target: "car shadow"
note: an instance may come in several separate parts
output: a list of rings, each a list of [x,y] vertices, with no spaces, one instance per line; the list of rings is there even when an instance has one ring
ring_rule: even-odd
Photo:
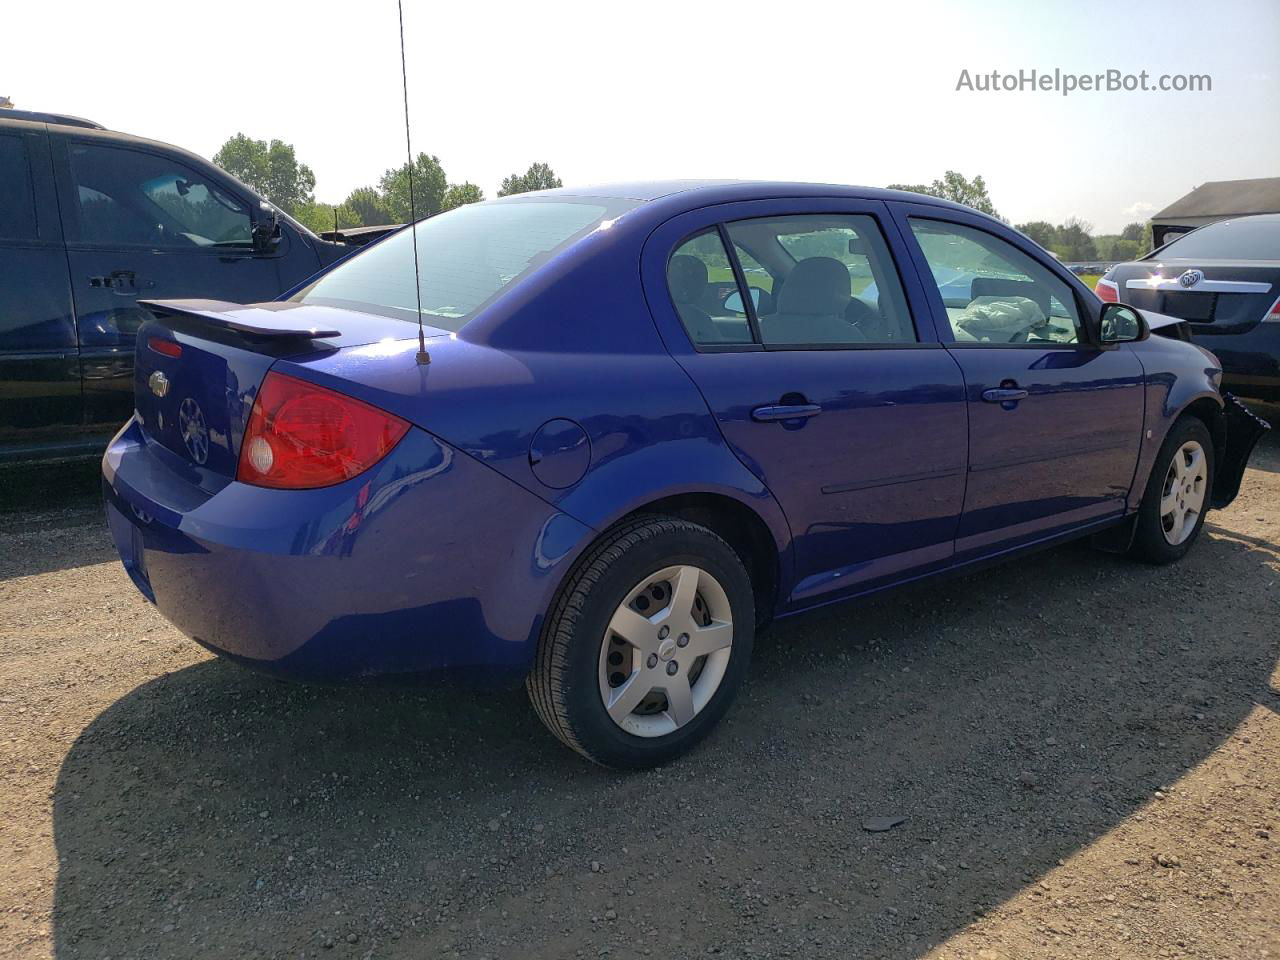
[[[1178,567],[1152,569],[1071,545],[1008,566],[777,624],[759,638],[749,683],[719,729],[693,754],[657,772],[621,774],[590,766],[544,733],[520,691],[481,696],[466,691],[307,687],[284,684],[220,661],[207,661],[146,683],[114,702],[76,740],[59,773],[53,805],[57,868],[53,942],[57,957],[332,956],[620,956],[701,954],[756,955],[907,956],[922,954],[1120,823],[1215,750],[1258,702],[1276,702],[1267,684],[1277,658],[1273,600],[1249,585],[1268,581],[1278,546],[1212,534]],[[906,816],[906,823],[882,834],[862,830],[869,816]]]
[[[107,526],[100,496],[82,496],[53,508],[7,513],[0,511],[0,541],[4,546],[0,553],[0,582],[107,562],[119,562],[119,557],[106,532]],[[86,535],[86,525],[94,526],[101,535]]]

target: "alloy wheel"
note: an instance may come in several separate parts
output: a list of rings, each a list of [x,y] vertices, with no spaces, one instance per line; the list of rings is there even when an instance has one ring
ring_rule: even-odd
[[[727,593],[713,575],[691,564],[663,567],[634,586],[615,610],[602,640],[599,662],[599,692],[609,717],[626,732],[643,737],[662,737],[688,724],[709,702],[722,682],[732,651],[733,621]]]
[[[1195,530],[1207,496],[1207,460],[1204,449],[1198,441],[1190,440],[1183,444],[1174,454],[1162,488],[1160,507],[1160,520],[1166,541],[1173,547],[1187,540]]]

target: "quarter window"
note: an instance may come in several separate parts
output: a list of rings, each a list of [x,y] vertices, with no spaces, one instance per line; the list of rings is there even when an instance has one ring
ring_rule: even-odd
[[[1075,344],[1079,342],[1079,315],[1070,286],[1044,266],[1009,243],[983,231],[950,222],[911,218],[911,228],[927,262],[945,307],[955,342],[997,345],[1043,344]]]
[[[32,180],[25,145],[20,137],[9,135],[0,136],[0,239],[36,239],[37,230]]]
[[[71,171],[77,188],[81,241],[93,243],[189,248],[251,247],[252,222],[247,206],[184,165],[158,155],[103,146],[80,144],[71,146]]]
[[[742,260],[748,286],[756,287],[755,275],[769,276],[769,282],[759,284],[767,295],[757,295],[759,328],[764,345],[825,346],[909,343],[917,339],[901,284],[889,251],[874,219],[864,215],[804,215],[743,220],[726,225],[736,249],[749,253],[751,268]]]

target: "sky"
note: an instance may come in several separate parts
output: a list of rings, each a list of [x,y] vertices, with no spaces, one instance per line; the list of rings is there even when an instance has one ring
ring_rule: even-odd
[[[777,0],[505,3],[403,0],[413,149],[438,156],[451,182],[472,181],[493,197],[503,177],[538,161],[550,163],[568,186],[626,180],[697,177],[792,180],[870,185],[929,182],[949,169],[984,177],[996,209],[1013,223],[1082,217],[1100,234],[1149,215],[1205,181],[1280,175],[1280,2],[1273,0],[1095,2]],[[316,199],[335,202],[406,159],[396,2],[120,0],[106,14],[100,2],[11,3],[1,22],[0,91],[18,107],[82,115],[114,129],[173,143],[210,158],[233,133],[289,142],[317,175]],[[956,89],[962,75],[1054,71],[1210,75],[1210,92],[987,92]]]

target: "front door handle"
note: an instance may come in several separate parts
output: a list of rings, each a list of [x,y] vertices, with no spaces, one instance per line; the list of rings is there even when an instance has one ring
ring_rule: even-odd
[[[1028,397],[1029,393],[1027,389],[1003,387],[985,390],[982,394],[982,400],[991,403],[1015,403]]]
[[[806,402],[805,404],[783,404],[767,405],[754,408],[751,412],[752,419],[758,422],[772,422],[812,418],[821,413],[821,405]]]

